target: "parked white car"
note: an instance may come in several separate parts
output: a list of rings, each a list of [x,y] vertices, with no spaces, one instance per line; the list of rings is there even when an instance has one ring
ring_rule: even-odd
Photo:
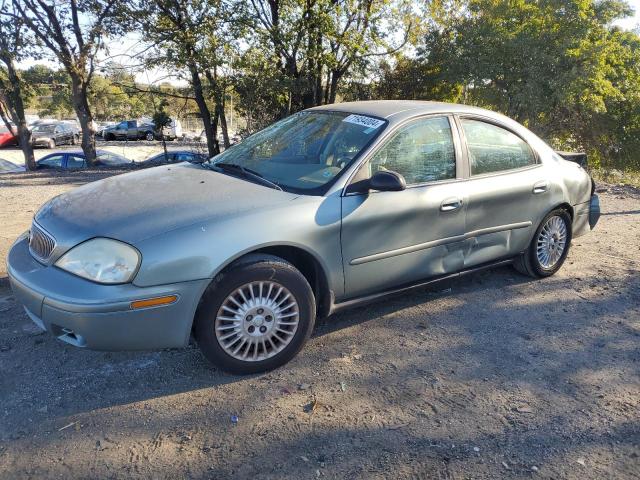
[[[168,139],[172,140],[182,138],[183,134],[182,126],[180,121],[176,119],[171,119],[170,125],[163,128],[163,135]]]

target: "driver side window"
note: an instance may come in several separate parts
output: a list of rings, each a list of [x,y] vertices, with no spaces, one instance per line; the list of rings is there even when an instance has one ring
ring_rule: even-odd
[[[431,117],[417,120],[399,129],[373,157],[370,161],[370,175],[382,170],[391,170],[400,174],[405,178],[407,185],[412,185],[456,178],[456,162],[455,151],[450,123],[447,117]]]

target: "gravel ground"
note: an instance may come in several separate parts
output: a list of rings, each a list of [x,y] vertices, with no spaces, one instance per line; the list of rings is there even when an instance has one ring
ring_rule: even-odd
[[[604,213],[595,233],[575,240],[566,265],[552,278],[534,282],[507,267],[488,271],[431,289],[421,289],[383,302],[348,311],[320,322],[309,344],[289,365],[267,374],[245,377],[227,375],[209,366],[195,347],[157,352],[107,353],[76,349],[37,331],[14,301],[5,281],[0,280],[0,478],[364,478],[551,478],[584,479],[639,478],[640,467],[640,191],[610,186],[599,189]],[[11,239],[27,228],[34,210],[49,197],[107,173],[78,174],[57,176],[34,174],[5,178],[0,185],[0,254],[3,259]]]

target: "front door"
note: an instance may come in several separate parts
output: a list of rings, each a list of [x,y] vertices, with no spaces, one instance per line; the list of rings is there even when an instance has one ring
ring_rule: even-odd
[[[378,170],[392,170],[406,177],[407,189],[396,192],[376,192],[348,193],[342,199],[342,235],[341,240],[345,280],[345,297],[351,298],[379,292],[427,278],[460,270],[463,265],[466,199],[460,166],[456,161],[459,152],[457,136],[452,119],[446,116],[419,118],[401,127],[381,148],[377,149],[361,169],[356,179],[367,178]]]

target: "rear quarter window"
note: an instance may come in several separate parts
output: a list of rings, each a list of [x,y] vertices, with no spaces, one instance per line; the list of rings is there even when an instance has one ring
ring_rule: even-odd
[[[517,135],[501,127],[483,121],[463,118],[461,123],[466,139],[469,156],[471,175],[478,175],[511,170],[537,164],[536,156],[528,143]]]

